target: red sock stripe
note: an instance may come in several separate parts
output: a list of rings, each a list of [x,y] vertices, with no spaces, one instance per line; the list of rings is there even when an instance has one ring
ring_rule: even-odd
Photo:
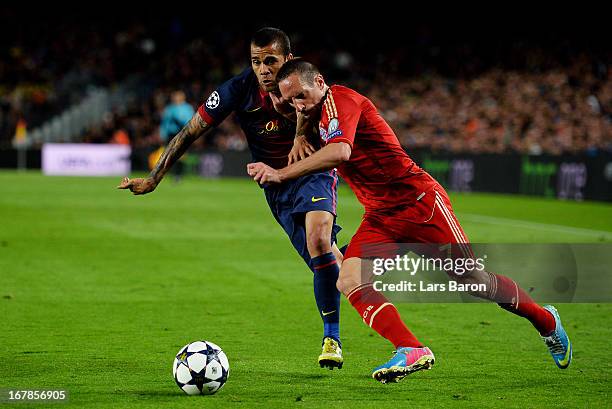
[[[330,174],[334,179],[332,185],[331,192],[332,190],[332,209],[335,215],[336,211],[336,205],[337,207],[336,200],[336,187],[338,179],[337,175],[335,170],[330,170]]]
[[[495,274],[488,272],[487,274],[489,275],[490,279],[489,297],[491,300],[495,300],[497,296],[497,278]]]
[[[516,282],[508,277],[490,272],[493,285],[489,294],[489,298],[496,302],[505,309],[517,315],[528,319],[540,333],[542,335],[547,334],[554,330],[556,324],[554,318],[551,313],[536,303],[524,290],[520,288]]]
[[[323,265],[318,266],[314,266],[315,271],[316,270],[319,270],[330,266],[338,263],[336,262],[338,261],[334,260],[330,262]]]
[[[393,308],[393,304],[386,302],[388,303],[384,303],[380,306],[372,313],[370,317],[369,322],[366,322],[367,325],[371,327],[373,326],[374,320],[377,314],[384,308],[388,306],[392,306]]]
[[[347,298],[351,303],[351,297],[358,293],[359,291],[360,290],[365,288],[369,286],[373,288],[373,284],[369,283],[365,283],[367,284],[362,284],[359,286],[350,291],[348,295],[347,294]]]

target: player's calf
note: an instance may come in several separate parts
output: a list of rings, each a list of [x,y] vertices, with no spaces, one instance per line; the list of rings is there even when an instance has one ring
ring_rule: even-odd
[[[484,287],[488,290],[484,291],[470,291],[470,294],[473,296],[485,299],[491,299],[491,288],[492,290],[491,282],[491,278],[490,274],[485,271],[481,270],[474,270],[469,272],[469,274],[456,275],[452,275],[451,280],[456,281],[458,284],[467,285],[467,288],[473,288],[472,284],[484,284]]]
[[[340,346],[339,320],[340,314],[340,294],[336,287],[340,266],[332,247],[332,231],[334,218],[331,213],[324,211],[311,211],[305,215],[305,224],[307,247],[311,257],[310,264],[313,271],[313,283],[315,298],[320,315],[324,324],[324,334],[323,351],[319,358],[320,367],[342,367],[342,352]]]

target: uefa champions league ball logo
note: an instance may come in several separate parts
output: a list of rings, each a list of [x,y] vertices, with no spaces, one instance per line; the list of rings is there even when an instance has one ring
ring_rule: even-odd
[[[220,101],[220,97],[217,91],[214,91],[209,97],[206,102],[206,107],[210,109],[214,109],[219,106]]]

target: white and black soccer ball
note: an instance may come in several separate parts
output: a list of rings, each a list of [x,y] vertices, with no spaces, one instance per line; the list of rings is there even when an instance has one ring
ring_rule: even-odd
[[[207,395],[215,393],[225,385],[229,375],[229,363],[226,355],[220,347],[213,343],[206,341],[198,341],[188,344],[180,349],[174,360],[173,369],[174,378],[179,387],[188,395],[194,395],[203,394]]]

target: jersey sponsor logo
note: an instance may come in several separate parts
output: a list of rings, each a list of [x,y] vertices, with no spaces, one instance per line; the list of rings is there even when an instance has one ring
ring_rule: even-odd
[[[328,199],[324,197],[318,198],[314,198],[316,197],[312,196],[311,200],[314,204],[315,203],[322,200],[326,200]]]
[[[277,120],[271,120],[266,123],[264,128],[259,130],[258,129],[258,134],[265,134],[277,132],[279,131],[279,121]]]
[[[278,122],[277,120],[273,120],[266,123],[266,128],[265,126],[266,131],[271,132],[276,130],[277,132],[278,128]]]
[[[209,97],[206,102],[206,107],[210,109],[214,109],[218,107],[220,103],[220,97],[217,91],[214,91]]]
[[[248,113],[250,113],[255,112],[261,109],[262,108],[261,106],[250,110],[245,111]]]

